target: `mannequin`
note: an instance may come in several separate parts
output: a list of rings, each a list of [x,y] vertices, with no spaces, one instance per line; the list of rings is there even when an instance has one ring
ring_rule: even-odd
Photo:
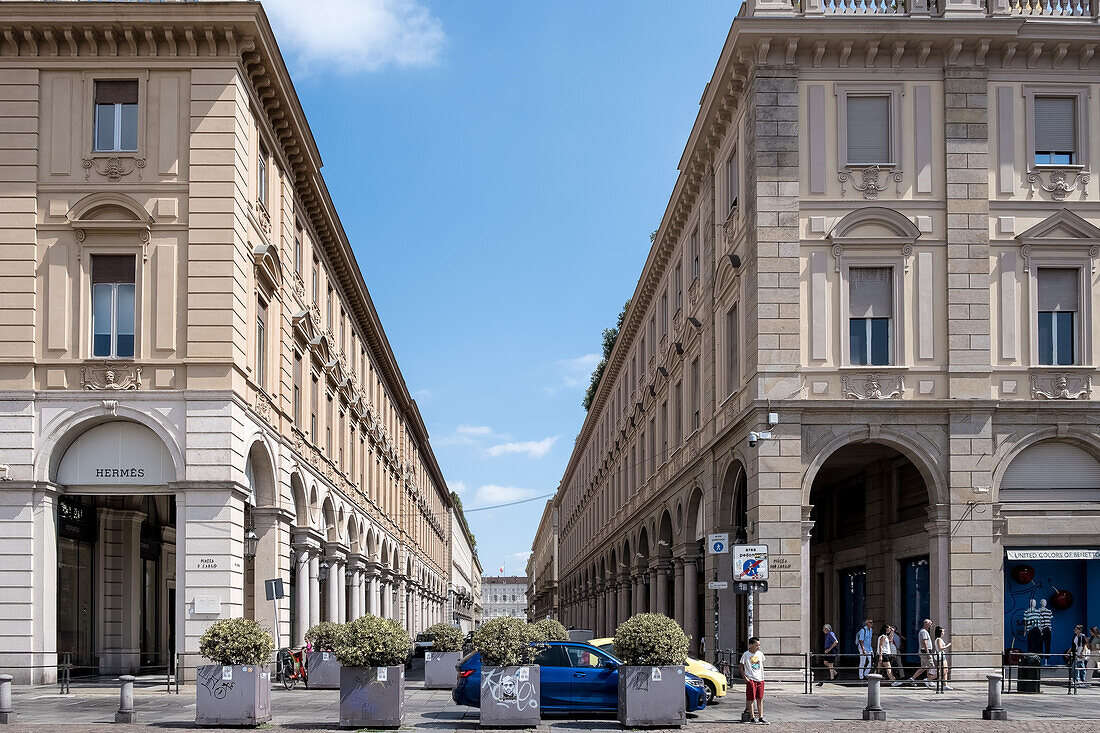
[[[1039,621],[1043,650],[1042,654],[1046,657],[1050,656],[1052,632],[1052,622],[1053,614],[1052,610],[1048,608],[1046,599],[1045,598],[1040,601],[1040,608],[1038,609]]]
[[[1029,608],[1024,611],[1023,617],[1027,641],[1027,649],[1029,653],[1041,654],[1042,644],[1041,615],[1039,611],[1036,607],[1036,601],[1033,597],[1029,603]]]

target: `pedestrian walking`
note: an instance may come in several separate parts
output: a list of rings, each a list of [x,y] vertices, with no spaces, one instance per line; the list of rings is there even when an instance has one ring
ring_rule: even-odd
[[[865,620],[864,625],[857,634],[857,649],[860,657],[858,674],[860,680],[864,680],[867,674],[871,672],[872,668],[872,659],[875,649],[875,645],[873,627],[873,620],[869,618]]]
[[[932,623],[930,619],[924,619],[918,635],[918,647],[920,666],[909,679],[909,685],[916,685],[918,677],[925,676],[924,683],[926,687],[931,687],[930,679],[934,678],[933,665],[933,645],[931,633]]]
[[[1088,642],[1090,653],[1088,663],[1088,668],[1092,671],[1088,676],[1091,680],[1100,677],[1100,627],[1091,626]]]
[[[946,691],[954,689],[946,684],[949,677],[949,668],[947,660],[946,649],[950,647],[950,643],[945,642],[944,638],[944,629],[940,626],[936,626],[934,630],[933,649],[933,662],[937,675],[942,675],[943,687]]]
[[[764,688],[764,665],[767,658],[760,648],[760,641],[758,637],[751,637],[748,641],[748,650],[742,654],[739,664],[741,676],[745,680],[746,690],[746,704],[751,717],[750,722],[754,724],[770,725],[764,716],[763,694]]]
[[[1087,662],[1089,655],[1089,648],[1087,639],[1084,633],[1084,624],[1077,624],[1074,629],[1074,635],[1072,644],[1074,675],[1074,680],[1079,684],[1085,684],[1085,671]]]
[[[880,631],[877,643],[876,652],[880,673],[884,674],[895,687],[902,684],[895,679],[893,672],[893,664],[896,652],[892,639],[892,627],[888,624],[884,624],[880,627]]]
[[[905,678],[905,670],[902,662],[901,651],[907,648],[907,639],[899,634],[897,626],[891,624],[891,634],[890,634],[895,656],[894,661],[894,671],[897,677],[901,678]]]
[[[824,624],[822,631],[824,635],[823,652],[824,650],[822,661],[829,673],[829,681],[835,680],[837,673],[836,668],[839,652],[839,642],[837,636],[830,624]],[[824,681],[819,681],[817,686],[822,686]]]

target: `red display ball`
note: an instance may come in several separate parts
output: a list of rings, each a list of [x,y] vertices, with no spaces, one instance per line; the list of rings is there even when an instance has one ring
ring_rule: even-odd
[[[1073,596],[1071,592],[1064,590],[1059,590],[1052,594],[1050,601],[1051,606],[1056,610],[1064,611],[1070,608],[1073,603]]]
[[[1025,585],[1031,582],[1035,575],[1035,571],[1032,566],[1025,564],[1021,564],[1014,567],[1011,571],[1011,575],[1014,581],[1019,584]]]

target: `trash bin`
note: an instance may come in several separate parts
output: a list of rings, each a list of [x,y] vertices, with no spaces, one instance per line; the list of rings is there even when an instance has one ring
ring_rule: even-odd
[[[1038,655],[1028,654],[1021,657],[1019,661],[1017,684],[1017,692],[1022,693],[1041,693],[1041,659]]]

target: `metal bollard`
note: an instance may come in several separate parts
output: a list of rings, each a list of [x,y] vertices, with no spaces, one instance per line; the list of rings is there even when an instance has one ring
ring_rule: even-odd
[[[886,712],[881,708],[881,687],[882,675],[878,674],[868,674],[866,677],[868,684],[867,705],[863,712],[862,719],[869,721],[885,721],[887,718]]]
[[[987,674],[988,688],[988,698],[987,707],[983,709],[982,716],[983,720],[1008,720],[1007,712],[1003,707],[1002,702],[1001,683],[1003,679],[1003,675],[999,674]]]
[[[124,675],[119,678],[121,683],[120,694],[120,709],[115,713],[114,723],[137,723],[137,718],[134,708],[134,698],[133,685],[135,677],[131,675]]]
[[[8,674],[0,674],[0,724],[6,724],[15,722],[15,715],[12,705],[12,696],[11,687],[13,676]]]

